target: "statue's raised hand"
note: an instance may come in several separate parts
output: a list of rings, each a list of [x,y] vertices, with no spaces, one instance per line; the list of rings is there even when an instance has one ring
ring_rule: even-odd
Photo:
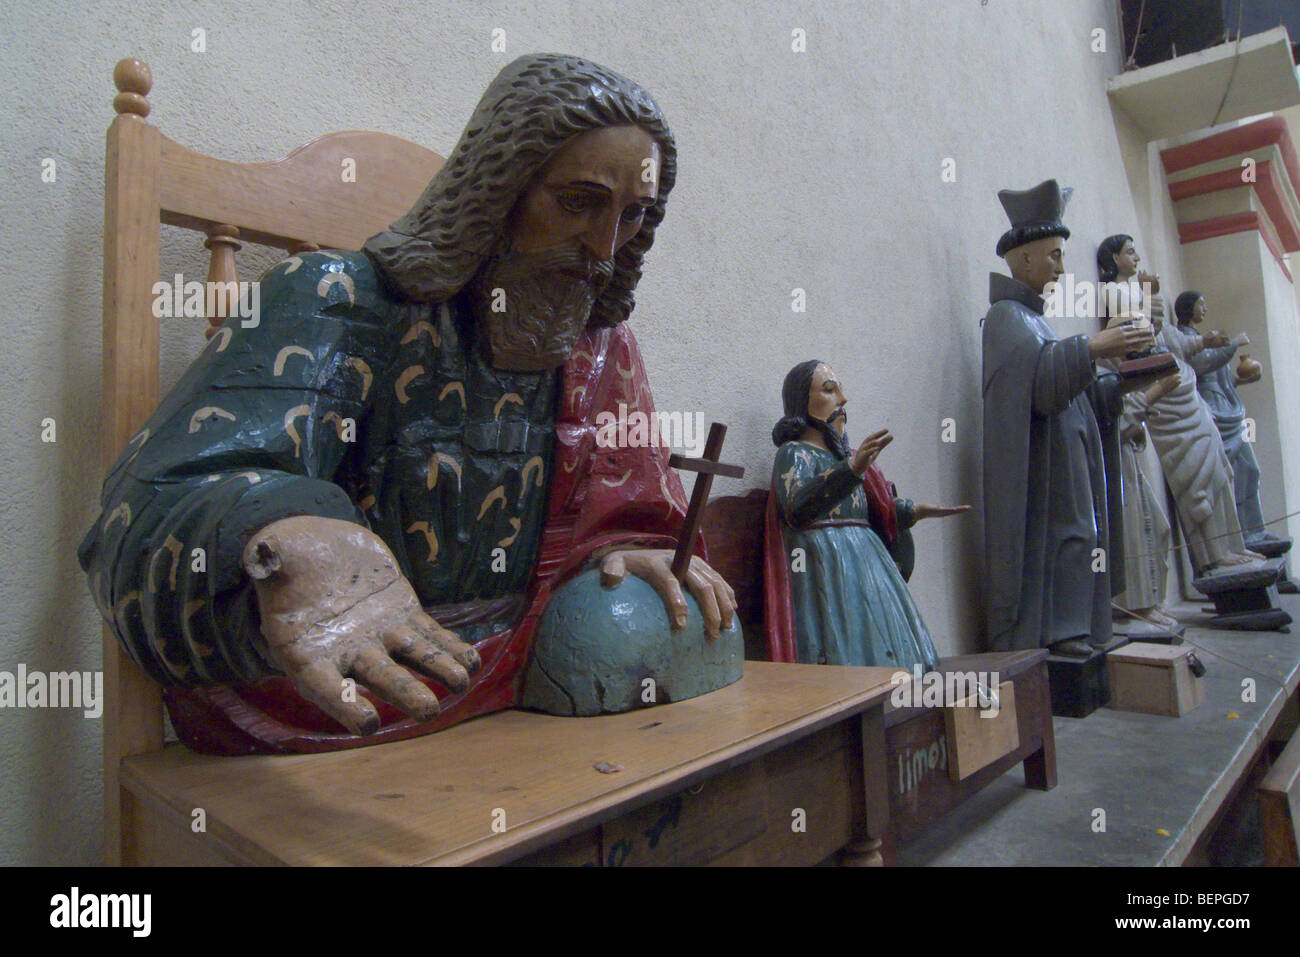
[[[888,429],[882,429],[868,435],[854,452],[849,465],[858,476],[864,476],[869,467],[884,448],[892,442],[893,438]]]
[[[243,552],[243,566],[255,583],[263,634],[273,663],[283,671],[303,696],[358,735],[378,730],[380,717],[370,702],[352,692],[345,678],[351,678],[420,722],[432,719],[440,710],[435,696],[400,661],[434,678],[453,691],[463,691],[480,662],[477,652],[426,614],[408,581],[400,573],[394,556],[380,538],[360,525],[335,519],[301,515],[273,522],[253,534]]]

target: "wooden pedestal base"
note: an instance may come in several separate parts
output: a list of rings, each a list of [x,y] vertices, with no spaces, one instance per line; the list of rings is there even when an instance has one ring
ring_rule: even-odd
[[[1230,630],[1279,630],[1292,622],[1291,616],[1274,604],[1278,591],[1277,584],[1284,574],[1284,559],[1274,557],[1259,565],[1240,571],[1200,577],[1193,580],[1193,586],[1213,600],[1218,615],[1208,622],[1211,627]]]
[[[1110,695],[1106,664],[1106,653],[1127,643],[1127,639],[1116,638],[1105,649],[1095,650],[1087,659],[1053,655],[1048,655],[1046,661],[1050,687],[1052,714],[1063,717],[1082,718],[1108,703]]]

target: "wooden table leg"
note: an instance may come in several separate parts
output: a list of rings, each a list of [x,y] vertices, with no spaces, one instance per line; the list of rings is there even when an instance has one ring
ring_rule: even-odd
[[[846,847],[841,862],[841,866],[883,866],[893,861],[894,848],[889,836],[889,807],[886,760],[886,746],[883,701],[862,712],[860,721],[864,800],[864,813],[863,833]]]
[[[1035,684],[1036,690],[1033,701],[1026,700],[1024,709],[1018,717],[1021,722],[1021,733],[1023,741],[1027,730],[1031,735],[1041,731],[1042,748],[1025,759],[1023,765],[1026,787],[1045,791],[1054,788],[1057,783],[1057,775],[1053,721],[1049,688],[1045,674],[1045,665],[1039,664],[1040,674]]]

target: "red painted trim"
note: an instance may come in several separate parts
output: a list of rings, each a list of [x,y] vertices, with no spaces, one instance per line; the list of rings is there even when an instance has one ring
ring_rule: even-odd
[[[1253,211],[1249,211],[1178,225],[1180,243],[1183,244],[1254,229],[1260,229],[1259,214]]]
[[[1175,202],[1195,196],[1254,184],[1242,181],[1240,169],[1233,168],[1188,179],[1169,183],[1170,196]]]
[[[1166,173],[1171,174],[1202,164],[1273,145],[1278,147],[1292,184],[1300,188],[1300,162],[1285,120],[1279,116],[1273,116],[1189,143],[1161,151],[1161,157]]]
[[[1270,232],[1262,222],[1258,212],[1251,211],[1178,225],[1180,244],[1183,244],[1253,230],[1258,231],[1261,238],[1277,262],[1284,275],[1290,282],[1294,281],[1283,254]]]
[[[1243,183],[1240,169],[1228,169],[1168,184],[1171,198],[1175,201],[1209,193],[1249,186],[1253,188],[1269,216],[1281,243],[1287,252],[1300,251],[1300,224],[1289,204],[1283,200],[1285,188],[1274,165],[1270,160],[1256,164],[1256,181]]]
[[[1283,248],[1288,252],[1300,252],[1300,225],[1291,206],[1284,199],[1286,190],[1273,163],[1265,162],[1256,165],[1257,180],[1254,185],[1256,192],[1269,215]],[[1292,179],[1293,188],[1300,187],[1300,183]]]

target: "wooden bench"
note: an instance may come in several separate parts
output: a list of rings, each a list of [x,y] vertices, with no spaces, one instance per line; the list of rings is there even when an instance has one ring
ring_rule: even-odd
[[[511,710],[477,718],[422,738],[327,754],[211,758],[176,745],[123,761],[125,863],[212,865],[242,864],[359,865],[562,864],[620,865],[709,863],[813,865],[846,848],[845,864],[879,864],[888,814],[883,783],[884,701],[889,692],[891,669],[839,668],[750,662],[743,680],[705,696],[617,715],[578,719]]]

